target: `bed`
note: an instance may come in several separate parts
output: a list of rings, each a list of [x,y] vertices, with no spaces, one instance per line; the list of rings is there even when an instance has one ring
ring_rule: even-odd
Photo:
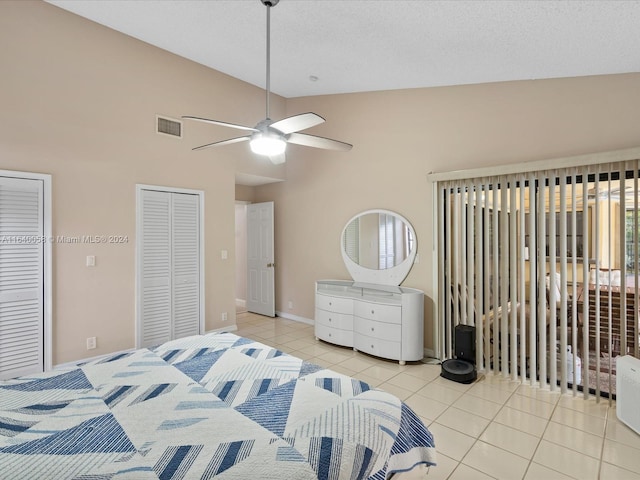
[[[402,472],[423,473],[435,462],[435,448],[432,435],[410,408],[394,396],[369,387],[366,383],[299,359],[257,342],[228,332],[183,338],[152,348],[116,354],[62,370],[0,382],[0,478],[15,479],[139,480],[154,479],[170,480],[189,479],[386,479]]]

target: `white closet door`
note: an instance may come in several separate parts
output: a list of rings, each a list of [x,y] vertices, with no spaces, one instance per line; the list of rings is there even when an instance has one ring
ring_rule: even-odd
[[[146,347],[159,344],[170,340],[200,333],[201,300],[200,195],[194,194],[142,189],[141,193],[140,230],[138,275],[139,287],[138,338],[139,346]]]
[[[39,180],[20,179],[0,177],[0,380],[43,371],[43,331],[44,317],[43,292],[44,288],[43,277],[43,182]]]
[[[141,329],[140,342],[142,348],[162,343],[172,339],[172,296],[171,292],[172,268],[172,253],[171,246],[172,236],[171,213],[172,193],[143,190],[142,195],[141,223],[142,229],[140,268],[141,291],[139,300],[141,304],[139,321]]]
[[[173,288],[173,339],[198,334],[200,321],[200,290],[199,281],[200,275],[199,240],[200,236],[199,227],[199,195],[183,194],[171,194],[173,226],[172,232],[173,274],[172,284]]]

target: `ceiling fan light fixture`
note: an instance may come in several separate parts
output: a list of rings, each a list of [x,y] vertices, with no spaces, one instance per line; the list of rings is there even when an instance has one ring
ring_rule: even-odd
[[[255,134],[250,141],[250,147],[253,153],[260,155],[271,156],[281,155],[286,151],[286,142],[281,138],[269,135],[261,134]]]

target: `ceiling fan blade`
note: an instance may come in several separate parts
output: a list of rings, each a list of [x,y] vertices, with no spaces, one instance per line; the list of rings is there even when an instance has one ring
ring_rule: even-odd
[[[324,118],[314,113],[309,112],[307,113],[291,116],[273,123],[269,126],[280,131],[285,134],[296,132],[315,126],[324,122]]]
[[[199,146],[192,149],[193,150],[199,150],[211,147],[223,146],[226,145],[245,141],[250,140],[251,136],[245,136],[241,137],[238,137],[221,141],[219,141]]]
[[[317,148],[334,150],[345,151],[351,151],[352,145],[347,143],[322,137],[306,134],[296,133],[287,134],[287,142]]]
[[[182,118],[187,119],[194,120],[217,125],[233,128],[257,132],[258,130],[252,127],[248,127],[240,125],[209,119],[199,117],[191,116],[182,116]]]
[[[284,163],[286,161],[286,157],[284,153],[281,153],[283,154],[273,156],[269,156],[269,158],[273,164],[277,165],[280,164]]]

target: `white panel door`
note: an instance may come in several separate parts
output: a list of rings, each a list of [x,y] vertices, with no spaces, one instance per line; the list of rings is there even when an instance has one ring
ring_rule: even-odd
[[[139,261],[141,289],[138,300],[141,304],[140,309],[140,347],[146,347],[169,341],[172,337],[172,286],[171,243],[172,239],[171,208],[172,193],[142,190],[141,225],[141,249]]]
[[[247,205],[247,311],[273,317],[275,313],[274,274],[274,202],[266,202]]]
[[[44,253],[43,182],[39,180],[0,177],[0,380],[44,371],[44,292],[43,258]]]
[[[199,241],[200,237],[199,212],[199,196],[188,194],[172,194],[172,218],[173,222],[172,235],[172,249],[173,323],[173,339],[198,334],[200,323],[200,272]]]

